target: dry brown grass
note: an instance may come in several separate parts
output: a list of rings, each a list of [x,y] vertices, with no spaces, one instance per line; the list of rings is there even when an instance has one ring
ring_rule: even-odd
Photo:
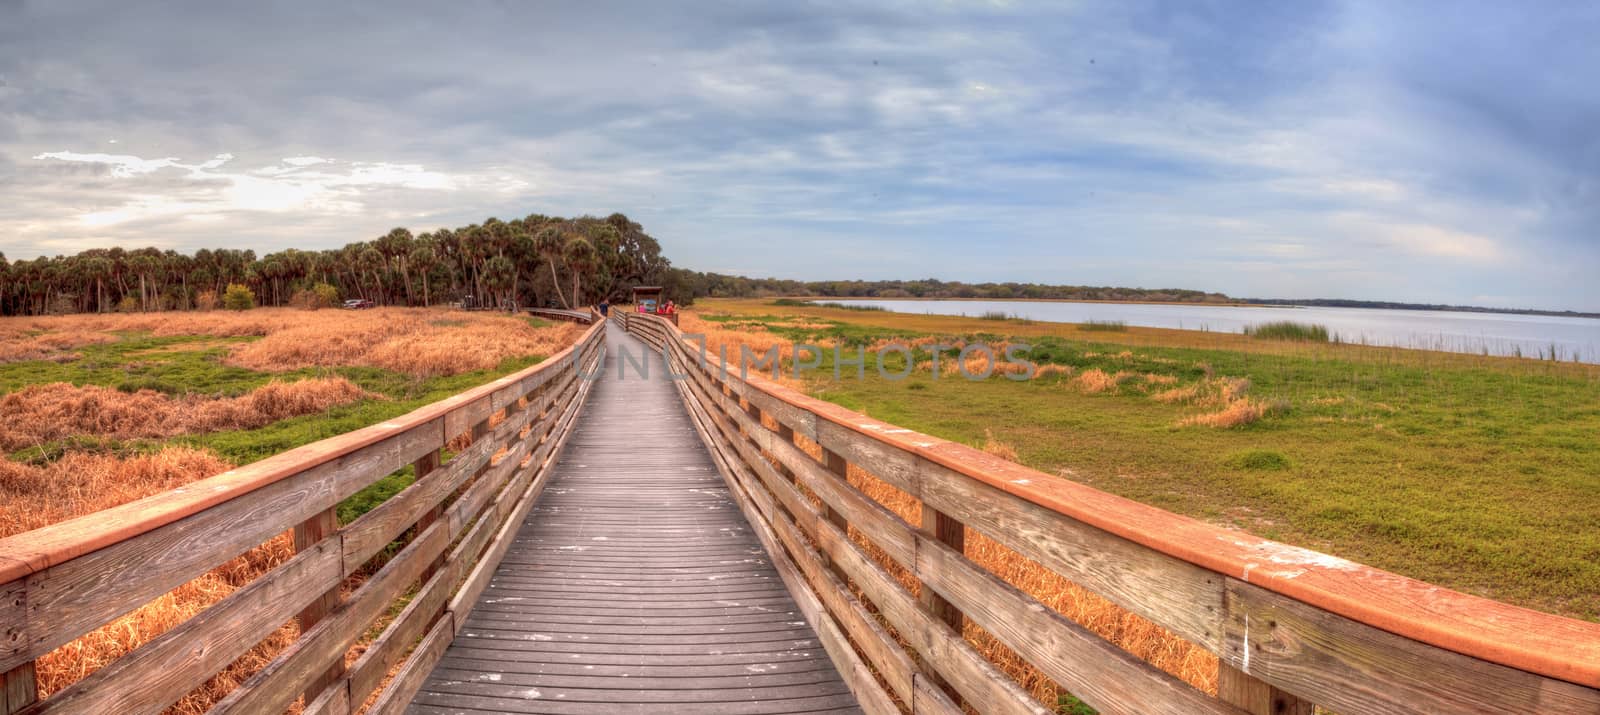
[[[1115,392],[1121,384],[1138,377],[1136,373],[1121,371],[1111,374],[1098,369],[1089,369],[1079,374],[1072,382],[1085,394],[1095,394],[1105,392]]]
[[[123,504],[220,473],[231,466],[208,452],[185,447],[169,447],[159,452],[125,458],[72,452],[44,467],[0,460],[0,538]],[[35,665],[41,695],[54,693],[178,625],[292,556],[291,539],[286,533],[127,614],[41,657]],[[185,715],[202,713],[294,639],[297,630],[289,623],[192,694],[188,694],[168,711]]]
[[[975,530],[967,529],[964,552],[969,559],[1068,618],[1154,666],[1177,677],[1207,693],[1216,693],[1217,658],[1210,652],[1114,604]],[[967,622],[963,635],[975,649],[1051,709],[1067,691],[974,623]],[[852,464],[846,470],[849,483],[910,525],[921,524],[921,501]],[[851,539],[914,596],[922,588],[916,578],[857,529],[850,528]],[[1016,462],[1016,450],[987,432],[983,451]],[[796,436],[795,443],[814,458],[821,459],[821,446],[802,436]],[[763,419],[769,428],[775,426],[770,417]],[[807,492],[814,504],[820,501]],[[859,590],[856,597],[867,601]]]
[[[77,329],[55,332],[41,332],[24,324],[8,324],[0,321],[0,363],[34,360],[66,360],[74,357],[71,349],[87,345],[114,341],[116,336],[108,333]]]
[[[507,358],[551,354],[569,346],[585,328],[575,323],[560,322],[540,329],[519,318],[478,313],[446,312],[435,310],[389,308],[365,311],[317,312],[314,318],[302,318],[301,324],[274,331],[259,341],[237,347],[227,364],[258,370],[284,370],[318,366],[362,365],[387,369],[422,378],[495,368]]]
[[[71,452],[43,467],[0,459],[0,538],[48,525],[73,517],[125,503],[225,471],[231,467],[210,452],[183,447],[169,447],[159,452],[122,459],[114,456]]]
[[[0,318],[0,361],[70,358],[70,348],[115,340],[118,331],[148,332],[156,336],[200,335],[222,337],[261,336],[261,341],[237,346],[228,364],[259,370],[285,370],[311,366],[370,366],[394,370],[418,377],[448,375],[495,367],[508,357],[553,353],[569,345],[584,328],[572,322],[537,328],[521,318],[499,314],[416,308],[383,308],[359,311],[307,311],[290,308],[263,308],[239,312],[185,312],[52,316]]]
[[[173,435],[260,427],[286,418],[321,412],[331,407],[374,396],[341,377],[270,383],[235,398],[174,397],[148,390],[129,393],[98,386],[75,386],[65,383],[34,385],[0,397],[0,449],[11,451],[80,435],[90,435],[119,439],[169,437]]]
[[[1220,409],[1212,412],[1191,416],[1180,421],[1180,425],[1198,425],[1226,429],[1253,423],[1268,415],[1273,409],[1273,405],[1251,398],[1238,398],[1229,402]]]

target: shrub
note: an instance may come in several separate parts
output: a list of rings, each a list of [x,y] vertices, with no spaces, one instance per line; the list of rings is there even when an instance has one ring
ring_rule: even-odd
[[[1017,317],[1003,311],[986,311],[978,316],[979,319],[983,320],[1004,321]]]
[[[223,297],[223,306],[227,309],[237,311],[253,309],[256,305],[256,296],[248,287],[240,284],[229,284]]]
[[[1079,325],[1079,330],[1090,331],[1117,332],[1127,332],[1126,322],[1114,320],[1106,321],[1091,320]]]
[[[340,296],[339,291],[335,286],[325,283],[318,283],[311,289],[316,295],[321,307],[331,307],[339,303]]]
[[[1291,464],[1290,460],[1284,455],[1278,451],[1256,449],[1240,452],[1232,455],[1227,463],[1237,468],[1252,470],[1279,471],[1289,468]]]
[[[197,294],[195,300],[195,307],[199,310],[206,311],[215,310],[219,305],[219,300],[216,291],[205,290]]]
[[[1329,342],[1329,333],[1325,326],[1314,324],[1308,324],[1289,321],[1277,321],[1244,327],[1244,334],[1257,338],[1294,341]]]
[[[139,299],[131,295],[127,295],[122,298],[117,307],[118,312],[129,313],[139,312],[141,308]]]

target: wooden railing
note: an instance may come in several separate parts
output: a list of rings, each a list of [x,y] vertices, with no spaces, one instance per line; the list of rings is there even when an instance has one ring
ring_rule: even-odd
[[[289,621],[299,619],[299,637],[212,709],[224,713],[282,712],[304,694],[305,713],[347,714],[378,691],[369,713],[399,712],[457,632],[545,483],[548,464],[568,434],[591,383],[584,379],[604,353],[604,322],[595,318],[576,344],[532,367],[378,425],[310,444],[184,487],[102,512],[0,540],[0,712],[157,713],[201,685]],[[44,700],[37,700],[33,661],[291,529],[296,555],[194,616]],[[338,525],[335,508],[343,499],[410,464],[415,468],[416,482],[347,524]],[[347,651],[397,607],[401,609],[347,668]],[[382,562],[346,596],[341,593],[350,576]],[[441,460],[447,445],[460,450]]]
[[[1322,554],[1214,527],[1011,463],[974,449],[887,424],[796,392],[702,354],[702,346],[655,316],[623,314],[626,328],[665,355],[698,427],[803,609],[867,712],[957,713],[962,702],[983,713],[1049,713],[962,636],[964,621],[978,625],[1042,673],[1102,713],[1311,713],[1316,705],[1341,713],[1600,713],[1600,625],[1548,615],[1454,592]],[[1218,656],[1218,693],[1213,696],[1151,666],[1012,586],[963,553],[968,531],[983,535]],[[851,465],[921,501],[921,524],[908,523],[845,478]],[[850,537],[864,537],[920,582],[919,599]],[[820,459],[795,444],[800,435],[821,448]]]

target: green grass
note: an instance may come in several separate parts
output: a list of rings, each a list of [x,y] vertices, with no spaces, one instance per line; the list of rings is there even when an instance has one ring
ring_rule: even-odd
[[[1338,555],[1466,592],[1590,620],[1600,617],[1600,432],[1600,374],[1575,366],[1347,346],[1267,352],[1238,348],[1163,347],[1070,338],[1076,326],[1063,326],[1061,335],[1023,335],[1015,341],[1033,344],[1031,360],[1074,367],[1073,374],[1020,383],[996,377],[980,382],[920,373],[900,383],[878,378],[870,357],[865,379],[833,379],[830,356],[810,376],[807,389],[825,399],[905,427],[979,447],[988,432],[1016,448],[1021,461],[1033,467],[1172,511]],[[1286,406],[1259,422],[1231,429],[1177,425],[1204,408],[1158,402],[1148,396],[1166,386],[1087,394],[1070,384],[1073,375],[1091,368],[1168,376],[1185,386],[1215,375],[1248,378],[1251,397]],[[892,330],[897,321],[874,318],[867,324],[835,319],[828,332],[869,336]],[[944,324],[961,328],[975,323],[954,317]],[[988,333],[965,333],[968,338],[998,339]]]
[[[71,449],[123,455],[157,451],[168,444],[185,445],[208,449],[235,465],[247,464],[281,452],[397,417],[413,410],[539,362],[541,357],[507,359],[494,369],[420,380],[400,373],[369,367],[312,368],[269,373],[222,365],[229,344],[255,338],[218,338],[202,336],[154,337],[142,334],[123,334],[118,342],[83,347],[81,358],[67,362],[33,361],[0,364],[0,395],[30,384],[58,382],[109,387],[126,391],[150,389],[174,395],[193,394],[239,396],[274,379],[290,380],[316,376],[340,376],[381,397],[334,407],[322,413],[283,420],[260,428],[178,436],[162,440],[117,440],[86,436],[25,449],[10,455],[13,460],[37,463],[54,459]],[[339,506],[340,520],[347,523],[412,483],[412,470],[408,466],[357,493]],[[212,346],[194,350],[182,350],[188,344]]]
[[[1257,338],[1279,340],[1319,342],[1329,342],[1329,333],[1325,326],[1287,321],[1275,321],[1244,327],[1244,334]]]
[[[871,304],[846,304],[835,302],[819,302],[812,305],[864,312],[887,312],[886,308],[882,306]]]

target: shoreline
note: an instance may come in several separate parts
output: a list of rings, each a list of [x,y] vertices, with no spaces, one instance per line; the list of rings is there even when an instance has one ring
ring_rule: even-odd
[[[1247,301],[1206,302],[1194,301],[1093,300],[1087,299],[1039,298],[884,297],[802,296],[775,296],[771,299],[786,299],[812,302],[849,300],[862,301],[896,301],[911,302],[944,301],[1059,303],[1107,304],[1126,305],[1160,305],[1297,309],[1316,308],[1370,310],[1397,310],[1402,311],[1537,316],[1600,320],[1600,313],[1530,309],[1504,309],[1467,306],[1436,306],[1420,304],[1386,303],[1379,301],[1355,301],[1364,304],[1348,305],[1329,303],[1329,299],[1308,299],[1302,302],[1274,299],[1259,299],[1255,302]]]

